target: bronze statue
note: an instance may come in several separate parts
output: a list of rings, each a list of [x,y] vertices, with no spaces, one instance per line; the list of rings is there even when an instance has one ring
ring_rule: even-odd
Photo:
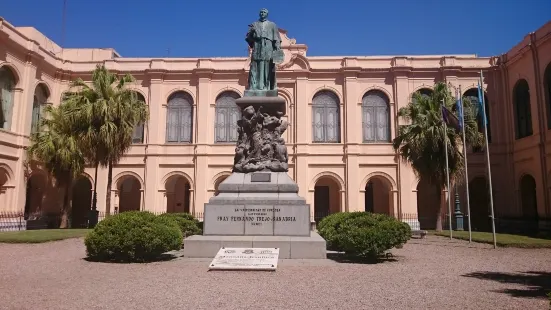
[[[261,9],[259,14],[260,18],[256,21],[249,25],[248,31],[246,35],[246,40],[252,50],[249,76],[247,90],[244,96],[277,96],[276,73],[276,69],[275,65],[283,62],[283,53],[281,50],[281,39],[278,28],[275,23],[267,20],[268,14],[268,9]]]

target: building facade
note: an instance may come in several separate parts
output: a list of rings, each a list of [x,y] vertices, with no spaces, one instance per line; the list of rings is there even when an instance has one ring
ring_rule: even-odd
[[[413,92],[429,93],[436,82],[444,82],[461,89],[464,96],[477,96],[476,86],[482,69],[490,132],[490,150],[495,211],[498,217],[531,220],[537,223],[551,217],[550,202],[550,141],[547,135],[551,129],[551,23],[547,23],[505,54],[493,57],[466,55],[307,57],[307,46],[289,38],[286,31],[280,29],[285,60],[278,68],[278,93],[287,103],[285,119],[291,124],[285,134],[289,157],[289,175],[299,186],[301,195],[310,203],[313,218],[340,211],[368,211],[402,216],[416,227],[433,228],[437,208],[446,203],[446,193],[437,193],[431,185],[417,178],[410,166],[398,157],[391,142],[403,120],[397,118],[397,111],[409,102]],[[248,58],[124,58],[111,49],[67,49],[59,46],[32,27],[16,27],[0,18],[0,87],[2,108],[0,122],[0,212],[53,213],[59,212],[62,195],[52,179],[39,163],[26,163],[25,147],[29,145],[29,135],[36,129],[44,105],[58,105],[70,82],[78,77],[89,81],[96,64],[104,64],[112,72],[132,74],[138,81],[132,86],[149,106],[151,120],[135,129],[134,143],[126,156],[114,167],[110,209],[106,211],[107,169],[99,169],[97,175],[98,211],[110,213],[134,210],[201,213],[209,198],[217,193],[217,187],[231,172],[237,135],[236,121],[241,113],[233,101],[243,95],[248,73]],[[487,174],[484,151],[468,150],[472,228],[486,229],[488,224]],[[72,192],[72,226],[83,226],[89,209],[95,174],[94,168],[88,167],[84,176],[75,181]],[[457,189],[465,209],[465,186]]]

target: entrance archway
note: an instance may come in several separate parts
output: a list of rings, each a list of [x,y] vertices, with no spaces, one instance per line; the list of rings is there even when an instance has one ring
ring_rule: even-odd
[[[417,206],[418,218],[420,225],[420,229],[425,230],[432,230],[436,229],[437,223],[438,214],[441,202],[441,191],[435,184],[431,184],[427,179],[422,178],[419,182],[417,186]]]
[[[123,178],[119,183],[118,189],[119,193],[119,208],[118,212],[135,211],[139,211],[141,204],[141,185],[138,179],[131,175]]]
[[[391,196],[391,185],[388,180],[382,177],[378,176],[374,176],[369,179],[365,187],[365,193],[364,197],[365,201],[365,212],[377,213],[391,215],[393,214],[393,208]]]
[[[190,185],[186,178],[180,175],[173,175],[166,181],[165,188],[167,197],[166,213],[189,213],[190,209]]]
[[[536,184],[535,180],[532,176],[527,174],[522,177],[520,183],[521,200],[522,212],[524,219],[530,220],[537,219],[538,215],[537,210],[537,199]]]
[[[47,179],[45,175],[39,174],[33,174],[27,181],[26,195],[25,214],[26,219],[31,215],[36,216],[45,211],[43,207],[44,197],[46,191]]]
[[[471,215],[471,222],[472,230],[477,231],[490,231],[491,227],[491,224],[489,216],[489,192],[486,179],[483,177],[475,177],[469,184],[469,199]]]
[[[10,180],[8,172],[4,169],[0,167],[0,205],[2,205],[8,208],[12,208],[14,206],[9,205],[8,202],[8,190],[5,185],[8,185]]]
[[[81,176],[76,181],[73,186],[72,193],[72,205],[71,226],[74,228],[87,228],[87,222],[88,212],[91,208],[92,192],[92,184],[88,178]]]
[[[341,211],[340,200],[340,187],[337,181],[332,178],[328,176],[324,176],[319,178],[315,184],[314,191],[314,219],[316,223],[317,223],[327,215]]]

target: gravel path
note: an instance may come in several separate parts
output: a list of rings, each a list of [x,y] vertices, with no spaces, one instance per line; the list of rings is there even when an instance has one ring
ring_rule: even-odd
[[[178,258],[170,261],[146,264],[117,264],[93,263],[83,260],[85,250],[81,239],[73,239],[43,244],[0,244],[0,309],[312,309],[533,309],[549,309],[543,292],[551,288],[551,250],[503,249],[492,250],[490,246],[478,244],[470,245],[464,241],[451,241],[447,238],[430,236],[425,239],[413,239],[402,249],[393,251],[396,260],[378,264],[358,264],[337,262],[332,260],[280,260],[277,272],[250,272],[206,271],[210,260]]]

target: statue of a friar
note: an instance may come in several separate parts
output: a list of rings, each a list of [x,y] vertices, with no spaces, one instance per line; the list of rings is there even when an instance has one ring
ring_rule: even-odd
[[[281,49],[281,39],[278,28],[275,23],[267,20],[268,14],[268,9],[261,9],[259,15],[259,20],[249,25],[249,29],[246,35],[246,40],[252,50],[250,69],[248,80],[248,87],[245,95],[260,96],[277,96],[276,74],[275,65],[283,62],[283,52]]]

